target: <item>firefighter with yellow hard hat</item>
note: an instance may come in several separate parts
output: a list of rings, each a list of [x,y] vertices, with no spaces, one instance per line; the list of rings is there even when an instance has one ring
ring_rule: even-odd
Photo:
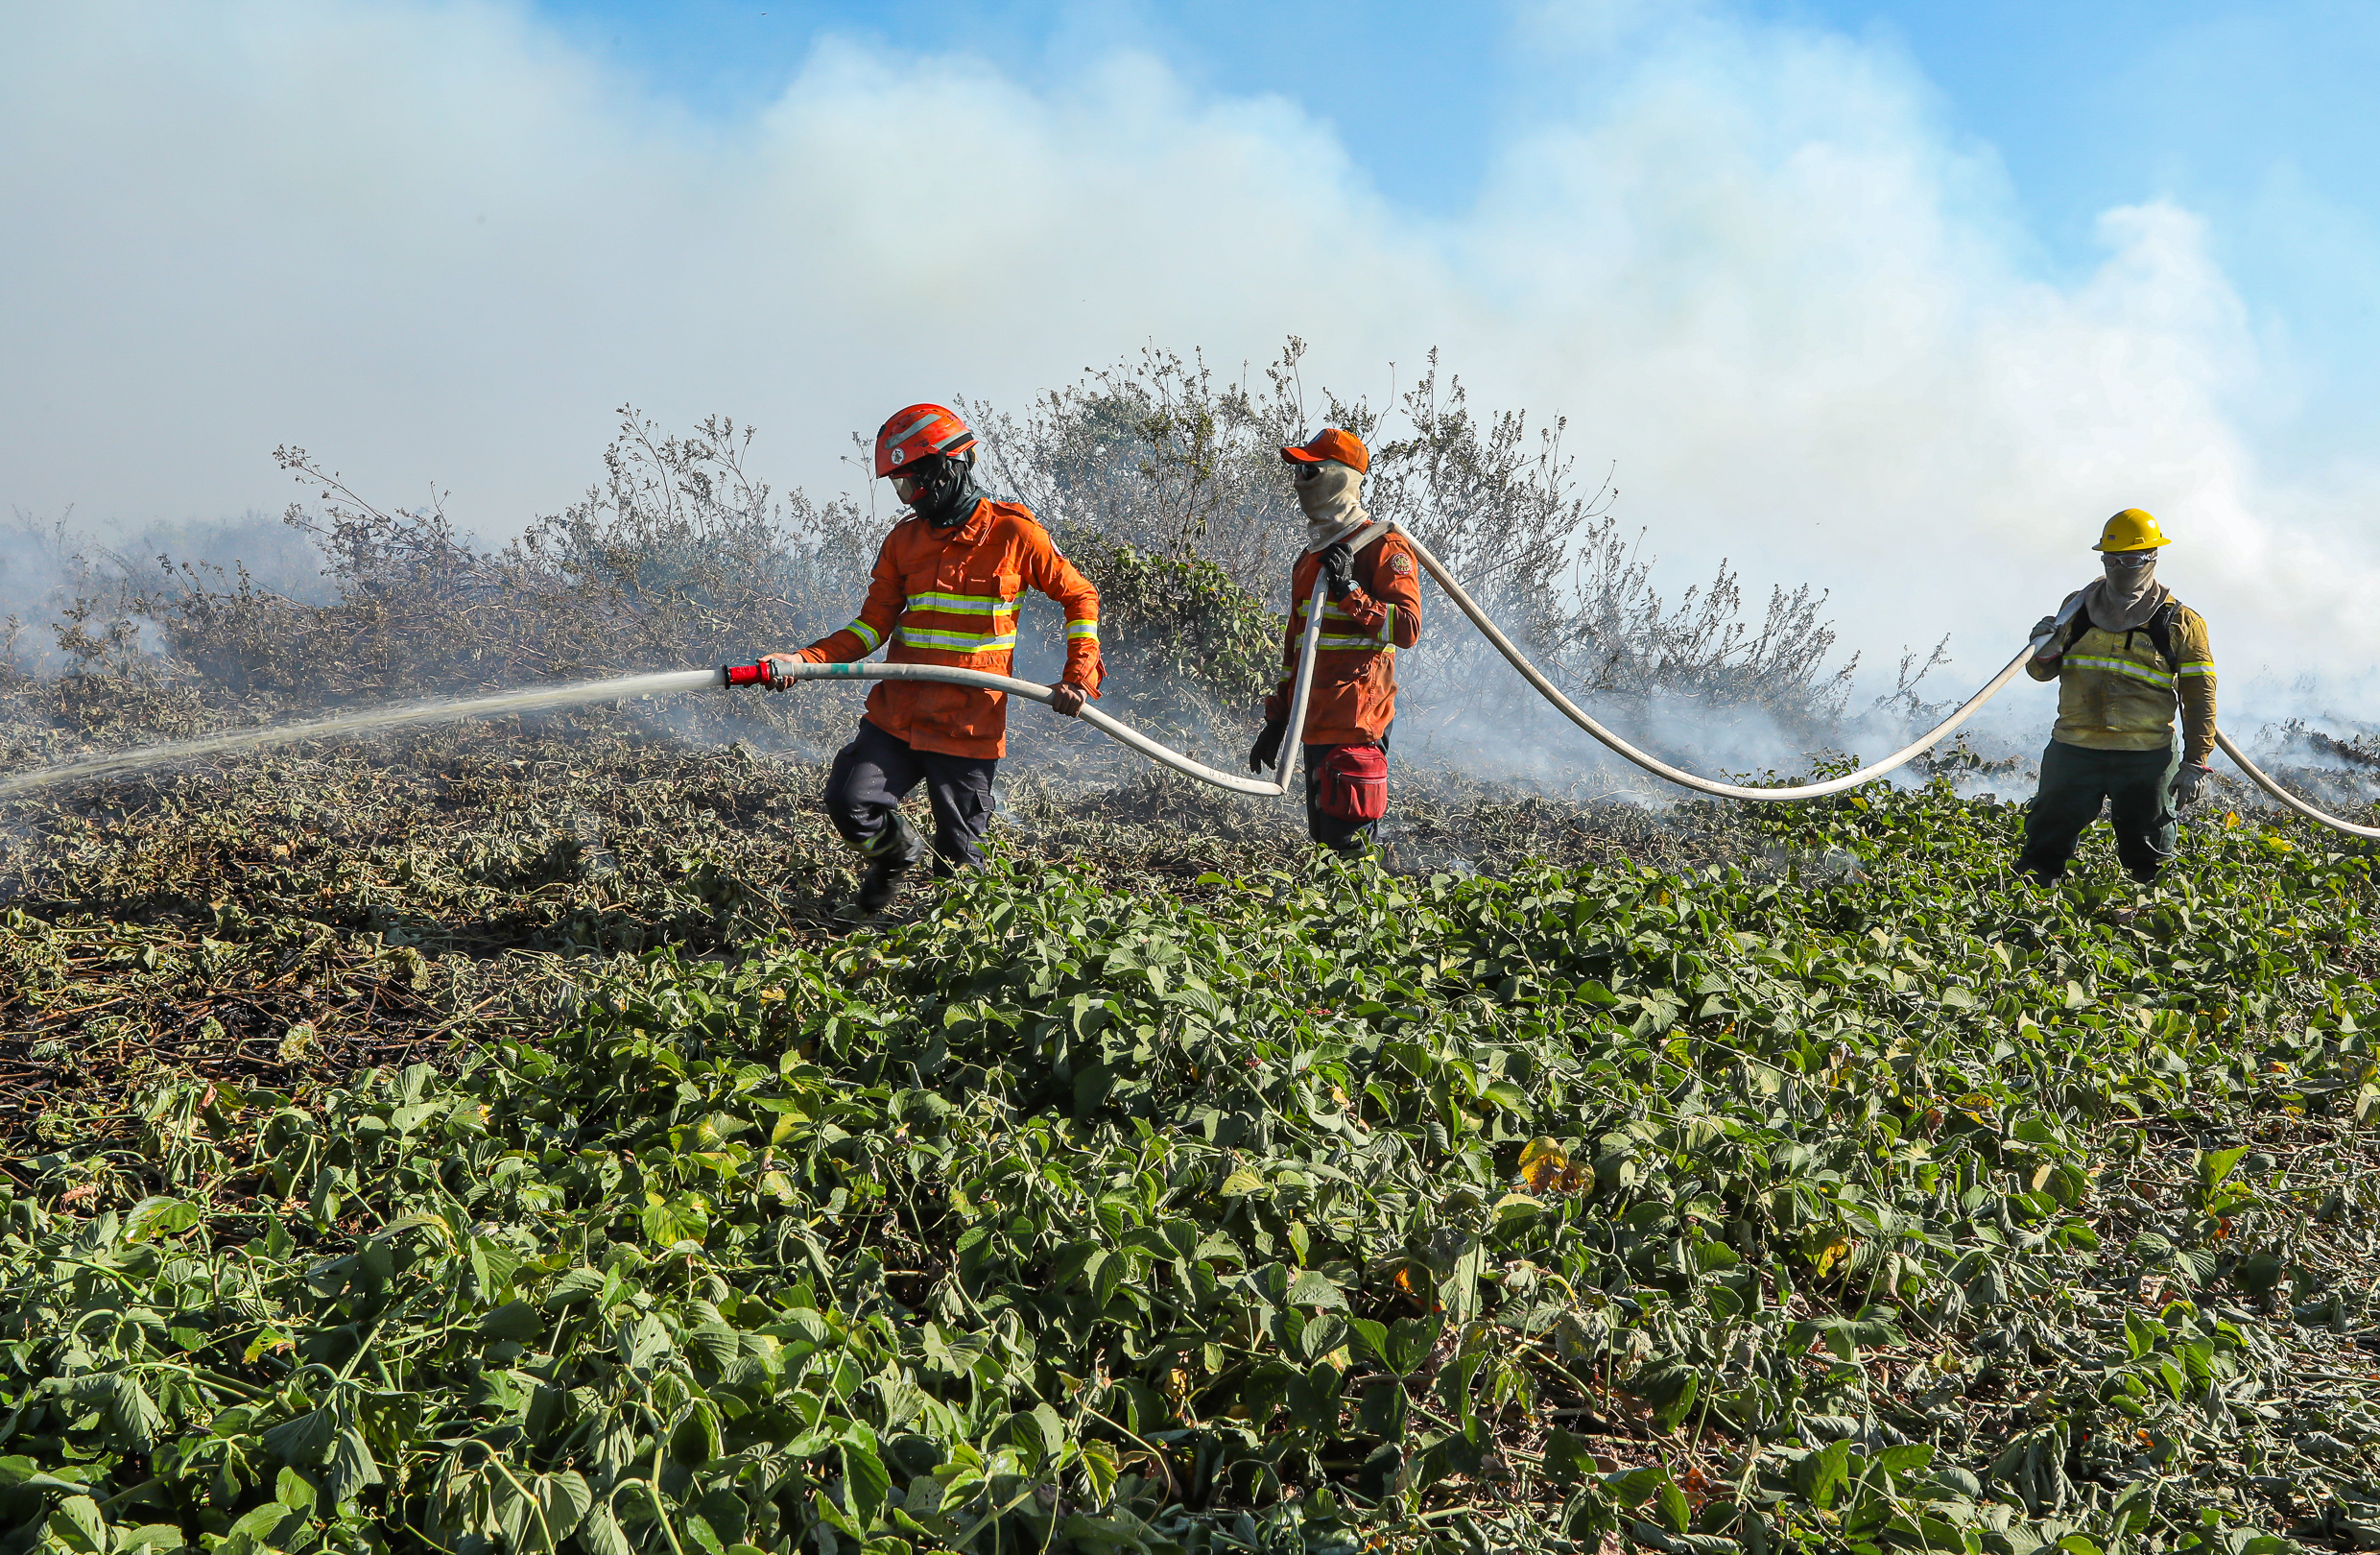
[[[2066,598],[2059,610],[2036,623],[2028,672],[2035,681],[2059,682],[2059,715],[2041,761],[2039,787],[2028,813],[2018,869],[2042,884],[2061,876],[2083,832],[2106,805],[2120,861],[2135,882],[2150,883],[2177,849],[2177,817],[2206,778],[2216,728],[2216,679],[2207,625],[2155,579],[2156,558],[2168,540],[2154,515],[2129,508],[2108,518],[2097,545],[2105,575]]]

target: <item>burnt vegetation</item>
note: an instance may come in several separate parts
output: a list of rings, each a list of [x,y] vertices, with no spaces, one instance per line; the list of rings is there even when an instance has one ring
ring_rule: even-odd
[[[2136,894],[2097,842],[2057,893],[2011,881],[2016,805],[1959,792],[2017,778],[1955,748],[1921,785],[1776,810],[1637,803],[1402,767],[1389,870],[1308,857],[1292,818],[1119,760],[1088,733],[1021,711],[990,869],[866,924],[841,909],[853,872],[815,803],[853,703],[828,692],[647,701],[285,749],[0,801],[0,1540],[18,1550],[869,1551],[1863,1550],[2267,1552],[2380,1546],[2380,1317],[2374,1314],[2374,883],[2368,850],[2244,805],[2198,816],[2167,885]],[[247,569],[16,537],[60,581],[0,683],[0,770],[369,702],[720,662],[803,641],[849,618],[883,520],[748,475],[749,433],[721,420],[676,439],[631,416],[585,499],[491,548],[426,511],[376,506],[298,449],[291,551]],[[1376,440],[1372,508],[1407,520],[1580,690],[1761,718],[1822,745],[1848,693],[1818,599],[1782,591],[1749,623],[1731,574],[1670,606],[1598,489],[1517,416],[1478,418],[1436,368],[1391,411],[1303,398],[1295,350],[1245,383],[1152,352],[1006,418],[982,411],[993,486],[1032,501],[1104,591],[1114,711],[1229,756],[1274,665],[1292,528],[1273,449],[1328,419]],[[1445,610],[1406,674],[1416,748],[1524,709]],[[2355,776],[2365,745],[2294,730],[2305,759]]]

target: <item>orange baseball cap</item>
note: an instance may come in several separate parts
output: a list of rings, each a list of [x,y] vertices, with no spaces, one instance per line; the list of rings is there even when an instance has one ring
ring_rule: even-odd
[[[1364,443],[1350,433],[1337,428],[1325,428],[1302,446],[1284,446],[1281,451],[1283,460],[1305,464],[1336,461],[1362,472],[1368,471],[1368,454]]]

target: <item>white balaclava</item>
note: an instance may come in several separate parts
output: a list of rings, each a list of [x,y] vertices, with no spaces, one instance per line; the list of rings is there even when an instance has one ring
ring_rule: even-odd
[[[1293,485],[1306,521],[1306,552],[1319,552],[1361,528],[1370,521],[1361,502],[1362,472],[1336,461],[1325,460],[1306,467]]]
[[[2084,602],[2093,624],[2106,631],[2128,632],[2145,624],[2164,601],[2165,591],[2154,583],[2157,551],[2149,549],[2103,554],[2104,577],[2089,586],[2089,598]]]

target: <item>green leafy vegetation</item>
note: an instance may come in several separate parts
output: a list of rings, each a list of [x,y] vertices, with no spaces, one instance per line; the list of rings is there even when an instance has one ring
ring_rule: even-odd
[[[2372,1376],[2370,863],[2297,829],[2211,819],[2167,890],[2137,897],[2102,859],[2060,894],[2008,884],[2012,809],[1933,790],[1711,821],[1741,867],[1595,854],[1480,879],[1257,865],[1258,846],[1208,837],[1243,873],[1122,881],[1014,856],[905,921],[845,937],[796,919],[704,956],[699,935],[614,960],[544,962],[559,993],[439,1061],[252,1083],[157,1074],[17,1157],[7,1212],[0,1508],[18,1546],[274,1548],[1077,1550],[1446,1548],[2272,1550],[2380,1539],[2380,1381]],[[63,931],[19,905],[0,934],[19,957]]]
[[[1084,730],[1042,722],[1003,772],[996,866],[870,923],[844,912],[853,867],[813,803],[852,698],[687,698],[245,757],[9,801],[0,840],[0,1554],[453,1549],[475,1555],[817,1555],[1950,1550],[2111,1555],[2380,1547],[2372,855],[2286,820],[2202,814],[2163,886],[2138,894],[2095,841],[2060,891],[2013,883],[2015,807],[1954,792],[2013,775],[1963,747],[1934,762],[1935,785],[1782,810],[1576,802],[1399,762],[1390,871],[1310,858],[1294,806],[1254,807],[1115,757]],[[749,657],[846,620],[881,526],[851,503],[772,496],[725,420],[674,440],[631,414],[587,498],[491,551],[427,513],[377,508],[285,449],[321,503],[288,515],[321,559],[315,579],[72,568],[50,615],[66,674],[31,677],[13,618],[0,640],[0,765],[25,765],[336,705]],[[1290,522],[1276,446],[1311,429],[1293,347],[1256,390],[1155,352],[987,426],[994,484],[1031,499],[1107,592],[1115,707],[1139,722],[1243,735],[1242,704],[1272,679]],[[1513,414],[1475,418],[1434,363],[1378,443],[1370,496],[1450,557],[1579,687],[1829,727],[1846,687],[1816,598],[1777,593],[1753,634],[1731,573],[1671,607],[1559,443]],[[1511,746],[1536,702],[1459,633],[1413,658],[1400,753],[1470,720]],[[2318,761],[2361,768],[2370,753],[2297,731]],[[1329,419],[1375,435],[1374,413],[1332,401]]]

